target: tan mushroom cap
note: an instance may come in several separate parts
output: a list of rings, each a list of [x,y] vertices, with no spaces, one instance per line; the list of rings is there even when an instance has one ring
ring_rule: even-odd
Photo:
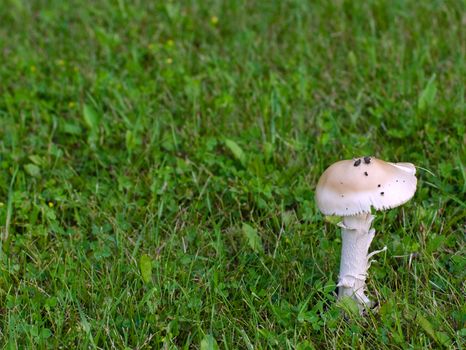
[[[405,203],[412,198],[416,190],[417,180],[415,176],[416,170],[412,163],[392,163],[373,158],[361,158],[336,162],[324,171],[319,180],[316,191],[316,200],[319,208],[323,214],[328,215],[348,216],[363,213],[370,213],[372,206],[377,210],[393,208]]]

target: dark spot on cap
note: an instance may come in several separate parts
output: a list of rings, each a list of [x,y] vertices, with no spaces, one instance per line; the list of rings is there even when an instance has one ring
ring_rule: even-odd
[[[405,180],[403,180],[403,183],[405,183]]]
[[[383,197],[384,193],[385,192],[380,192],[380,196],[381,194]]]
[[[371,157],[367,156],[365,157],[364,158],[364,163],[366,164],[370,164],[371,160]]]
[[[368,176],[368,173],[366,172],[363,173],[365,174],[363,175]]]
[[[381,186],[381,184],[378,184],[379,189]]]
[[[359,166],[361,163],[361,159],[357,159],[354,163],[354,166]]]
[[[348,210],[348,208],[345,209]]]
[[[341,197],[344,197],[343,193],[342,195],[341,193]]]
[[[399,182],[399,180],[396,180],[396,182]]]
[[[340,182],[340,184],[343,184],[343,182]]]

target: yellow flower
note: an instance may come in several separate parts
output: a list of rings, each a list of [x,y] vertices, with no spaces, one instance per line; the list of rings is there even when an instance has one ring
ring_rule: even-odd
[[[4,206],[4,203],[2,202],[0,202],[0,208]]]
[[[171,64],[173,63],[173,59],[171,58],[167,58],[166,61],[166,63],[170,65]]]
[[[30,68],[30,71],[34,73],[35,71],[36,73],[36,66],[32,65]]]
[[[61,59],[60,59],[56,61],[57,65],[62,66],[66,65],[65,64],[65,61]]]
[[[70,108],[74,108],[76,105],[76,103],[72,101],[68,103],[68,107]]]
[[[48,202],[48,206],[51,208],[55,207],[54,206],[54,203],[52,202]]]
[[[212,16],[211,18],[211,22],[214,26],[215,25],[219,22],[219,18],[216,16]]]
[[[166,44],[168,45],[166,46],[172,47],[174,45],[174,41],[172,39],[168,39],[170,40],[167,40]]]

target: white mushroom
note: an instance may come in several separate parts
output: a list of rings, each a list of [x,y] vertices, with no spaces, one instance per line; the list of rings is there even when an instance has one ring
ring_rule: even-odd
[[[412,163],[391,163],[369,157],[365,157],[356,159],[339,161],[327,168],[320,178],[316,190],[316,200],[319,208],[323,214],[343,216],[343,221],[337,225],[342,228],[342,252],[338,285],[339,289],[338,297],[350,296],[358,302],[361,311],[366,307],[371,307],[372,303],[365,294],[367,271],[370,265],[369,259],[375,254],[385,249],[368,254],[368,250],[376,230],[370,228],[374,217],[371,213],[371,208],[382,210],[396,207],[403,204],[412,198],[416,190],[417,180],[415,176],[416,169]]]

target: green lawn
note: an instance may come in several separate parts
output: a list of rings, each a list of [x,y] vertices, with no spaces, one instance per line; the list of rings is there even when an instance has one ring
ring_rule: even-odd
[[[0,342],[3,349],[95,348],[136,349],[404,349],[464,348],[466,339],[465,272],[466,175],[465,44],[466,3],[462,0],[440,1],[299,1],[164,1],[0,0],[0,226],[2,235],[0,255]],[[321,172],[334,161],[370,154],[384,160],[412,162],[418,166],[418,189],[414,198],[404,206],[377,215],[372,250],[389,247],[369,269],[368,294],[380,304],[379,311],[363,317],[351,313],[352,305],[336,303],[335,285],[338,275],[340,248],[339,228],[321,215],[314,201],[314,190]]]

